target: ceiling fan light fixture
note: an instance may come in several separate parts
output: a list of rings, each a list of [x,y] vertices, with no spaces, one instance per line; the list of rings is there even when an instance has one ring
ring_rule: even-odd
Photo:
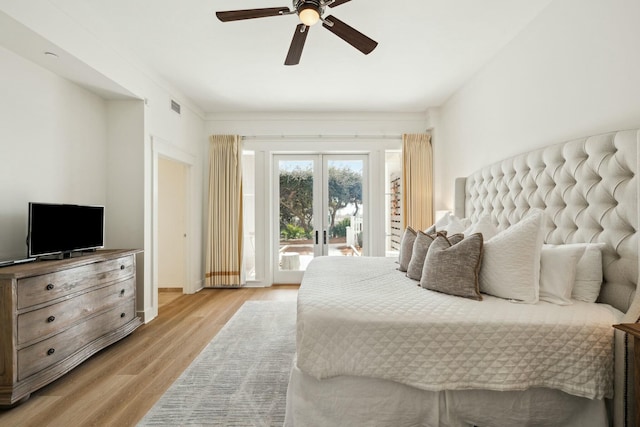
[[[300,7],[298,12],[299,18],[301,22],[307,26],[312,26],[317,23],[320,19],[320,13],[319,9],[316,5],[312,4],[305,4]]]
[[[218,19],[223,22],[297,14],[301,23],[297,24],[284,64],[288,66],[299,64],[303,50],[310,27],[321,21],[323,27],[361,52],[366,55],[372,52],[378,44],[375,40],[371,39],[350,26],[331,15],[324,17],[326,7],[332,8],[349,2],[351,0],[292,0],[293,8],[282,7],[221,11],[215,12]]]

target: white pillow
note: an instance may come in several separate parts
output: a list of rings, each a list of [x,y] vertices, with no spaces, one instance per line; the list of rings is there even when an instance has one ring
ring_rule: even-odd
[[[482,266],[480,273],[480,288],[481,292],[503,298],[510,299],[526,303],[538,303],[539,297],[540,260],[543,239],[542,225],[543,221],[543,212],[538,209],[533,209],[519,222],[506,229],[484,243]]]
[[[572,304],[571,298],[576,276],[576,268],[578,261],[584,254],[585,248],[577,245],[543,245],[541,253],[541,265],[539,299],[545,301],[560,305],[568,305]]]
[[[449,222],[449,217],[454,215],[450,212],[446,212],[442,217],[438,219],[435,223],[425,230],[424,231],[425,234],[433,234],[444,229],[444,228]]]
[[[447,235],[451,235],[463,233],[466,228],[462,220],[453,215],[449,215],[449,220],[448,224],[444,227],[442,231],[446,231]],[[442,230],[437,230],[440,231]]]
[[[569,247],[581,250],[581,255],[577,260],[575,278],[571,299],[592,303],[596,301],[599,295],[603,279],[602,254],[602,250],[606,247],[606,243],[573,243],[561,245],[544,245],[544,247]]]
[[[585,246],[584,253],[577,263],[576,274],[576,279],[572,294],[572,298],[578,300],[588,302],[595,302],[599,296],[603,278],[602,251],[606,245],[603,243],[589,243],[587,244],[579,244]]]
[[[463,233],[466,237],[476,233],[482,233],[484,241],[490,240],[492,238],[497,235],[499,231],[495,225],[491,221],[490,215],[486,214],[480,217],[476,223],[470,225]]]
[[[471,226],[472,224],[471,219],[469,218],[462,218],[460,219],[459,219],[463,226],[463,227],[467,228]]]

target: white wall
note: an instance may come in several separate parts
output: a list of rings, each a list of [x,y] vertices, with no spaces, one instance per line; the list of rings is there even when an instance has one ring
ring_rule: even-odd
[[[107,135],[107,164],[106,177],[107,201],[105,211],[106,221],[105,225],[106,247],[112,249],[121,248],[144,249],[145,237],[144,214],[145,210],[144,195],[144,184],[145,170],[142,166],[144,161],[144,103],[140,100],[114,101],[107,101],[108,120]],[[151,302],[145,298],[145,277],[148,277],[144,253],[139,253],[136,258],[137,282],[137,311],[144,314],[146,318],[151,318],[146,308]]]
[[[208,114],[206,125],[207,135],[216,134],[237,134],[245,136],[270,136],[274,137],[285,136],[343,136],[356,135],[369,136],[400,135],[404,133],[413,133],[426,132],[427,115],[423,113],[369,113],[365,114],[349,113],[281,113],[277,114],[263,113],[245,114]]]
[[[189,292],[193,292],[203,287],[204,271],[204,257],[203,253],[204,243],[204,223],[203,212],[205,200],[203,196],[208,188],[205,184],[208,177],[208,139],[205,129],[205,122],[200,113],[189,108],[183,108],[181,116],[171,112],[171,119],[176,122],[172,124],[174,131],[167,133],[172,145],[182,153],[194,158],[195,162],[189,166],[190,171],[188,172],[191,188],[191,193],[187,195],[190,202],[188,229],[186,233],[190,233],[188,253],[190,254],[189,279],[190,277]]]
[[[0,68],[2,72],[0,83],[0,156],[2,163],[0,170],[0,259],[23,258],[27,255],[25,241],[27,232],[28,210],[28,201],[106,205],[107,108],[104,100],[7,50],[0,46]]]
[[[136,61],[99,39],[81,22],[76,22],[47,0],[31,0],[27,2],[0,0],[0,10],[28,30],[38,35],[35,39],[46,39],[50,48],[61,50],[60,60],[71,59],[68,65],[77,73],[94,73],[111,81],[125,93],[133,94],[135,101],[103,100],[60,78],[46,87],[30,74],[47,73],[31,63],[26,70],[11,71],[5,79],[5,62],[14,67],[3,52],[0,61],[2,72],[1,88],[12,95],[0,101],[3,109],[14,109],[13,102],[21,109],[12,115],[3,114],[2,121],[9,117],[17,134],[9,144],[33,144],[34,139],[42,141],[41,151],[60,163],[61,170],[66,163],[74,165],[74,170],[47,177],[47,166],[33,170],[37,180],[50,180],[35,196],[46,194],[51,197],[78,196],[79,202],[96,200],[96,203],[107,204],[107,242],[109,246],[144,248],[144,253],[138,256],[138,310],[147,322],[158,313],[151,262],[153,250],[153,165],[152,136],[161,139],[178,151],[198,159],[191,173],[193,194],[202,194],[204,155],[207,149],[204,129],[204,114],[152,70],[145,69]],[[193,261],[190,265],[191,289],[198,289],[202,280],[202,198],[191,196],[190,238]],[[12,204],[10,208],[1,207],[0,231],[11,233],[12,249],[17,241],[12,228],[4,227],[5,222],[14,227],[19,210],[26,209],[15,205],[16,196],[1,195]],[[88,145],[100,140],[101,148],[83,152],[84,147],[78,147],[77,134],[90,133],[93,139]],[[35,188],[30,177],[12,174],[10,178],[20,180],[19,187]],[[26,157],[28,149],[4,148],[7,141],[2,129],[2,149]],[[178,115],[169,108],[172,99],[182,104],[182,114]],[[79,185],[74,178],[85,171],[89,176]],[[100,115],[86,98],[94,99],[101,109]],[[40,116],[56,118],[55,124],[45,120],[40,124]],[[28,169],[21,160],[14,166],[19,170]],[[101,116],[101,124],[94,126],[95,115]],[[2,181],[2,191],[10,192]],[[24,50],[34,46],[25,42]],[[19,193],[17,198],[27,198]]]
[[[434,143],[436,163],[436,209],[453,208],[453,185],[455,177],[468,175],[483,166],[506,157],[550,144],[589,135],[640,126],[640,1],[634,0],[554,0],[528,27],[436,112]]]

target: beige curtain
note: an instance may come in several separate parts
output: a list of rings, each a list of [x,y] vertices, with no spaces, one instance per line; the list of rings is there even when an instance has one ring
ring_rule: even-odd
[[[403,229],[408,225],[417,230],[424,230],[433,224],[433,180],[432,173],[433,167],[431,138],[430,134],[404,134],[403,139],[403,168],[402,191]]]
[[[211,135],[210,139],[209,184],[208,225],[206,252],[206,268],[205,287],[239,287],[244,284],[243,263],[242,259],[243,247],[243,231],[242,154],[242,145],[240,136],[230,135]]]

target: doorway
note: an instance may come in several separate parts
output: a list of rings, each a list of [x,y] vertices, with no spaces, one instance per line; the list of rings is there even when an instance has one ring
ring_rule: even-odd
[[[158,289],[169,291],[183,292],[186,285],[185,281],[187,276],[185,263],[186,255],[187,217],[186,207],[187,203],[187,166],[183,163],[159,156],[158,161]]]
[[[274,179],[275,187],[273,204],[274,214],[274,229],[277,234],[274,238],[274,283],[300,283],[305,269],[316,256],[363,256],[369,254],[367,229],[368,221],[368,155],[338,154],[298,155],[288,154],[274,156]]]

